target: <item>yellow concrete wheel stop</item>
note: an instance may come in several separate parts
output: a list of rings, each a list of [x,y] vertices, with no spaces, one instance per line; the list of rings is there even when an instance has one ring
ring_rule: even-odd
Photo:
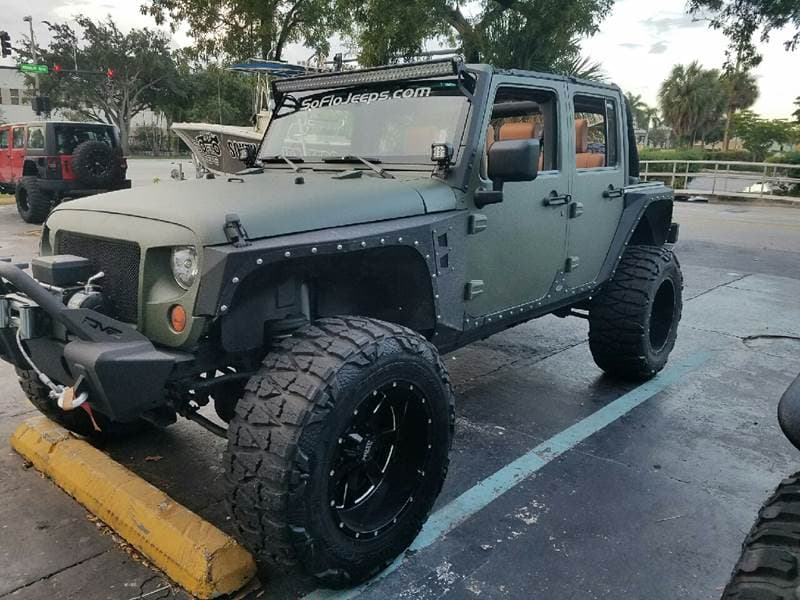
[[[11,445],[16,451],[120,535],[169,577],[197,598],[207,599],[235,592],[252,579],[256,572],[256,566],[251,554],[233,539],[100,451],[44,417],[34,417],[22,423],[11,436]]]

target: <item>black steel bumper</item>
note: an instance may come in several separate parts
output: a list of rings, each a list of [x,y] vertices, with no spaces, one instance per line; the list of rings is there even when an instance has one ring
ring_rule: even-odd
[[[131,188],[131,179],[125,179],[103,188],[88,188],[83,184],[77,181],[71,181],[40,179],[38,185],[40,189],[63,196],[75,197],[92,195],[112,191]]]
[[[176,363],[187,358],[186,354],[158,349],[143,335],[129,325],[92,310],[67,308],[56,296],[19,268],[9,263],[0,262],[0,358],[22,369],[31,368],[17,346],[18,333],[28,354],[39,370],[61,385],[73,385],[80,381],[79,391],[88,391],[91,406],[111,419],[124,422],[137,419],[145,412],[165,404],[164,387]]]

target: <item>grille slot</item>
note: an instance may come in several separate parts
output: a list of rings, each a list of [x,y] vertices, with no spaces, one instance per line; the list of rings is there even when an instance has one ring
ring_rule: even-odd
[[[139,271],[141,254],[139,245],[133,242],[121,240],[113,240],[67,231],[60,231],[56,233],[55,250],[56,254],[70,254],[87,258],[98,271],[103,271],[106,275],[99,282],[107,299],[111,302],[119,319],[134,324],[138,322],[138,303]]]

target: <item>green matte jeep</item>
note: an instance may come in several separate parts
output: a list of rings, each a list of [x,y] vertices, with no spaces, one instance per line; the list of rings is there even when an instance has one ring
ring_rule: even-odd
[[[0,338],[3,358],[15,366],[26,395],[46,415],[81,435],[113,437],[147,424],[168,425],[181,415],[228,439],[225,457],[229,507],[242,539],[260,561],[280,565],[300,563],[323,584],[336,587],[357,584],[378,572],[409,546],[423,526],[445,479],[454,427],[454,395],[441,354],[544,315],[588,319],[590,348],[597,365],[608,374],[631,380],[646,380],[663,368],[674,345],[682,307],[682,274],[671,247],[677,240],[672,191],[660,183],[640,183],[631,112],[619,87],[565,77],[446,60],[296,77],[272,82],[275,111],[257,153],[244,151],[251,167],[236,175],[113,192],[60,205],[49,215],[30,274],[11,263],[0,263]]]

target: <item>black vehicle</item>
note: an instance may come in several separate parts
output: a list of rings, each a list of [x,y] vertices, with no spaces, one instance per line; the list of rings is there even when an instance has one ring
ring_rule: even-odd
[[[800,589],[800,471],[783,480],[761,509],[755,523],[744,542],[741,556],[735,567],[731,578],[722,595],[722,600],[797,600]],[[778,420],[785,437],[800,451],[800,375],[782,395],[778,409]]]
[[[115,127],[106,124],[58,121],[35,121],[35,122],[0,125],[0,189],[15,194],[18,211],[23,220],[30,223],[43,223],[52,208],[64,200],[114,190],[130,188],[131,182],[125,178],[127,163],[121,152],[118,133]]]

